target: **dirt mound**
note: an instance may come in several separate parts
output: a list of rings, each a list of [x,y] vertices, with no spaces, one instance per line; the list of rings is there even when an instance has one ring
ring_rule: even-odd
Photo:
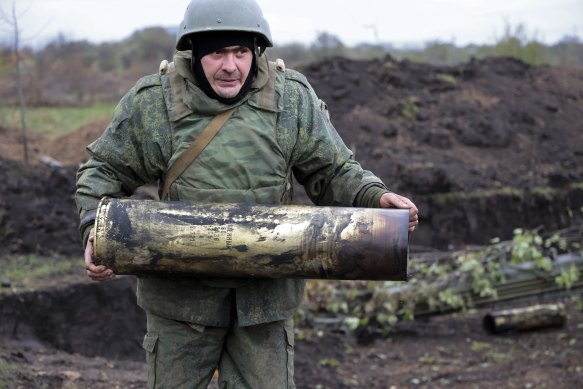
[[[387,388],[391,387],[450,388],[517,388],[534,387],[578,388],[583,380],[583,337],[581,326],[583,311],[576,309],[568,298],[564,298],[568,316],[565,326],[545,328],[536,331],[507,333],[499,336],[490,335],[482,329],[482,319],[490,310],[480,310],[468,315],[449,315],[399,323],[398,330],[384,338],[357,338],[345,333],[339,326],[330,324],[299,325],[295,348],[295,380],[298,388]],[[19,373],[13,382],[3,382],[8,387],[48,388],[146,388],[145,354],[140,344],[146,329],[144,314],[135,304],[134,280],[130,277],[121,277],[110,282],[73,285],[69,287],[4,296],[0,295],[0,361],[4,360]],[[8,369],[4,367],[2,373],[4,378]]]
[[[379,175],[394,191],[412,196],[421,208],[421,225],[412,242],[416,245],[446,248],[450,245],[483,244],[495,237],[509,239],[515,227],[559,229],[580,218],[583,201],[583,70],[533,66],[508,58],[492,58],[450,67],[440,67],[406,61],[398,62],[387,56],[383,60],[363,61],[335,58],[302,69],[319,95],[329,106],[333,122],[345,141],[365,167]],[[67,253],[77,251],[77,222],[72,200],[74,188],[74,168],[59,169],[35,166],[26,174],[13,162],[6,160],[0,173],[0,220],[5,220],[0,236],[1,252],[48,250]],[[71,134],[53,140],[31,137],[32,160],[46,154],[68,166],[75,167],[88,158],[84,147],[97,138],[107,125],[107,119],[87,125]],[[0,129],[2,158],[22,159],[20,139],[17,131]]]
[[[382,177],[393,190],[411,195],[421,208],[422,222],[411,243],[441,248],[454,244],[484,243],[492,236],[509,237],[513,228],[542,226],[553,229],[580,221],[583,204],[583,71],[530,66],[512,59],[487,59],[449,68],[387,59],[370,61],[332,59],[303,69],[316,91],[329,106],[335,126],[361,163]],[[480,330],[480,315],[437,317],[428,322],[404,322],[395,336],[363,344],[345,336],[340,328],[303,327],[299,329],[296,362],[296,381],[299,388],[402,387],[579,387],[583,379],[582,345],[580,291],[571,291],[567,324],[562,328],[492,337]],[[0,297],[0,360],[3,373],[15,366],[13,387],[90,387],[94,388],[145,387],[145,375],[140,340],[144,332],[143,314],[136,306],[131,277],[112,282],[87,284]],[[105,129],[105,121],[85,126],[74,133],[54,140],[30,136],[32,168],[15,161],[22,160],[22,144],[17,131],[0,129],[0,261],[5,254],[62,254],[82,257],[77,228],[78,220],[73,200],[76,166],[87,158],[84,148]],[[65,163],[65,168],[36,162],[43,154]]]
[[[0,258],[7,254],[32,254],[48,255],[53,254],[78,255],[82,252],[79,235],[77,228],[79,222],[73,198],[75,187],[75,167],[58,168],[42,165],[33,166],[28,168],[17,162],[5,159],[0,159]]]
[[[131,277],[119,277],[103,287],[95,283],[81,284],[5,296],[1,297],[0,314],[4,319],[0,328],[0,335],[5,336],[10,335],[17,339],[31,339],[70,353],[78,353],[88,356],[100,356],[115,359],[144,359],[140,347],[145,329],[145,314],[135,303],[135,280]],[[108,307],[107,311],[100,309],[105,302]]]
[[[103,119],[85,125],[73,132],[56,138],[51,138],[38,134],[33,131],[27,131],[27,142],[29,163],[32,165],[39,165],[44,157],[50,157],[56,162],[60,163],[67,166],[76,166],[85,161],[90,157],[85,150],[85,147],[99,137],[109,123],[108,119]],[[24,160],[24,152],[23,137],[20,130],[5,128],[0,126],[0,158],[23,162]]]
[[[8,128],[0,126],[0,156],[1,158],[24,162],[24,149],[22,132],[17,129]],[[41,156],[41,149],[46,144],[47,140],[44,136],[29,132],[26,138],[29,157],[29,160],[36,161],[39,156]]]
[[[74,132],[60,137],[50,141],[46,148],[43,150],[45,154],[54,158],[66,165],[75,166],[89,159],[89,155],[84,148],[98,138],[106,128],[110,121],[106,119],[93,122],[83,126]]]
[[[333,122],[344,140],[364,166],[379,175],[393,191],[411,195],[421,209],[421,224],[411,243],[418,245],[445,248],[473,243],[484,244],[493,238],[510,239],[514,228],[533,228],[542,226],[550,230],[561,228],[581,219],[583,200],[583,70],[528,65],[513,58],[489,58],[451,67],[440,67],[406,61],[398,62],[387,56],[384,60],[364,61],[334,59],[311,65],[304,70],[319,96],[328,104]]]
[[[556,186],[583,181],[583,138],[581,134],[583,119],[583,70],[554,68],[546,66],[531,66],[512,58],[491,58],[451,67],[440,67],[406,61],[398,62],[388,58],[368,62],[336,59],[312,65],[304,70],[319,96],[328,104],[335,125],[346,143],[354,149],[357,157],[364,165],[377,173],[396,191],[419,195],[506,187],[521,188]]]
[[[23,160],[22,138],[17,130],[0,129],[0,149],[2,153],[0,157],[0,256],[8,254],[38,254],[42,255],[61,254],[69,256],[81,254],[82,250],[77,227],[79,222],[74,202],[75,176],[78,164],[90,158],[84,148],[99,136],[108,124],[106,119],[83,126],[73,133],[54,139],[49,139],[36,135],[30,136],[28,141],[30,166],[26,167],[19,161]],[[53,158],[41,163],[44,157]]]

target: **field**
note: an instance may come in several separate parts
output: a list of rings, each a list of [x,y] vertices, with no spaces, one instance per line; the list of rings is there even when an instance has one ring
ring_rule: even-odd
[[[574,228],[576,241],[582,245],[583,181],[583,70],[528,65],[509,58],[475,60],[455,67],[439,67],[388,58],[363,62],[332,58],[302,69],[321,98],[328,104],[334,125],[359,161],[377,174],[396,192],[411,196],[421,209],[421,226],[411,237],[411,258],[427,253],[447,253],[490,243],[492,239],[510,240],[516,228],[534,229],[546,236],[557,229]],[[0,122],[0,282],[0,388],[145,388],[144,356],[140,346],[145,326],[143,313],[135,305],[133,277],[121,277],[106,283],[91,283],[84,278],[73,196],[76,166],[88,157],[83,148],[101,133],[109,120],[100,114],[90,120],[74,119],[71,124],[43,125],[49,119],[31,120],[29,140],[31,167],[22,165],[22,140],[14,122]],[[330,299],[336,291],[356,288],[356,283],[324,281],[311,283],[298,319],[295,354],[296,366],[295,378],[298,388],[575,388],[583,386],[583,297],[581,287],[486,305],[479,308],[400,321],[390,330],[380,325],[380,316],[351,330],[343,319],[353,313],[355,300]],[[482,319],[489,311],[541,303],[560,303],[566,306],[566,321],[563,326],[493,335],[483,330]],[[70,111],[52,109],[51,114],[71,117]],[[39,162],[44,155],[61,164]],[[298,202],[306,202],[298,187]],[[11,116],[3,110],[0,118]]]

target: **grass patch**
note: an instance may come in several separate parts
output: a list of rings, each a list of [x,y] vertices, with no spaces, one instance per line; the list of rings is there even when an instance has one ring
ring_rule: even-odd
[[[74,278],[83,279],[83,259],[79,257],[69,258],[58,256],[41,257],[36,255],[16,255],[4,257],[0,259],[0,274],[2,274],[2,283],[9,283],[9,287],[0,288],[0,293],[36,289],[61,284],[68,279]]]
[[[71,132],[82,126],[93,122],[97,120],[110,118],[115,107],[115,103],[99,103],[94,105],[85,107],[36,107],[28,108],[26,112],[26,128],[31,132],[49,136],[60,136]],[[16,107],[5,107],[0,107],[0,122],[4,127],[13,128],[21,128],[20,115],[20,110]]]
[[[489,189],[461,192],[446,192],[428,196],[433,198],[437,203],[443,205],[447,203],[462,199],[482,199],[489,198],[497,196],[521,197],[525,195],[523,190],[507,187],[497,189]]]
[[[526,190],[522,189],[507,187],[496,189],[489,189],[470,191],[448,192],[440,193],[427,196],[432,199],[438,204],[442,205],[464,199],[484,199],[496,196],[517,197],[522,198],[527,194]],[[565,190],[548,187],[534,187],[529,190],[529,192],[535,195],[551,199],[563,192]],[[583,183],[572,183],[568,186],[569,190],[583,189]]]
[[[409,121],[413,121],[416,117],[419,112],[419,108],[417,105],[418,100],[414,97],[410,97],[405,103],[401,111],[401,115],[407,120]]]
[[[0,389],[6,389],[15,388],[17,383],[17,374],[18,366],[14,364],[8,362],[1,357],[0,358]]]
[[[456,85],[457,83],[457,81],[455,77],[449,74],[446,74],[442,73],[437,75],[437,79],[448,84],[452,85]]]

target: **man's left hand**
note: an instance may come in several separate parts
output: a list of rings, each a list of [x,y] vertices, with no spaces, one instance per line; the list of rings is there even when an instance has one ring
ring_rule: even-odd
[[[401,196],[395,193],[386,193],[381,196],[380,201],[380,208],[392,208],[409,209],[409,232],[413,232],[419,223],[418,209],[413,202],[409,199],[403,196]]]

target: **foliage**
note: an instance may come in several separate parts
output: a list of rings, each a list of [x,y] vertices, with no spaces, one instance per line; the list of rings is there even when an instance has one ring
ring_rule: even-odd
[[[13,364],[0,357],[0,389],[7,389],[13,387],[17,381],[17,372],[18,368],[16,364]]]
[[[333,35],[326,32],[321,32],[317,35],[316,39],[312,45],[312,49],[314,53],[315,60],[322,60],[322,59],[334,56],[344,56],[344,45],[339,38]]]
[[[69,133],[83,125],[90,123],[96,120],[109,118],[114,108],[114,104],[110,103],[100,103],[89,106],[83,107],[41,107],[29,108],[27,113],[30,130],[50,136],[57,136]],[[10,128],[17,127],[18,113],[13,107],[2,106],[0,109],[0,120],[3,126]]]
[[[453,85],[457,84],[457,81],[455,77],[449,74],[445,74],[443,73],[437,75],[437,79],[451,85]]]
[[[427,42],[424,47],[419,49],[400,49],[390,48],[386,51],[397,59],[408,59],[419,62],[429,63],[435,65],[453,65],[467,62],[473,58],[497,57],[502,56],[517,58],[528,64],[536,65],[549,64],[549,65],[579,67],[583,66],[583,43],[577,36],[566,36],[556,44],[548,46],[542,43],[534,33],[531,37],[525,25],[521,24],[514,26],[506,23],[502,36],[498,37],[492,45],[479,45],[471,44],[464,47],[458,47],[452,43],[437,41]]]
[[[117,101],[140,77],[157,72],[162,59],[172,59],[175,37],[160,26],[137,31],[127,39],[119,42],[109,42],[96,45],[87,41],[70,41],[62,34],[43,48],[35,51],[29,48],[21,49],[21,57],[25,64],[23,77],[26,77],[25,93],[28,102],[33,105],[85,105],[103,101]],[[0,82],[3,86],[0,96],[4,104],[15,105],[14,66],[9,66],[14,62],[9,52],[3,49],[0,53]]]
[[[571,265],[568,269],[562,268],[559,275],[555,278],[555,280],[559,286],[566,289],[570,289],[580,278],[580,271],[575,265]]]
[[[490,50],[489,56],[507,56],[517,58],[527,63],[535,65],[539,65],[544,63],[548,63],[548,51],[545,50],[544,45],[537,41],[536,36],[529,38],[524,24],[520,24],[514,27],[506,23],[504,34]]]
[[[307,311],[313,313],[321,312],[331,315],[344,317],[342,324],[350,331],[365,326],[383,331],[391,330],[400,320],[409,320],[420,314],[433,312],[470,309],[479,301],[496,300],[499,296],[499,287],[508,282],[507,271],[525,264],[532,265],[533,270],[555,282],[558,287],[566,290],[572,287],[581,280],[580,269],[574,265],[554,270],[553,259],[559,254],[581,252],[582,229],[578,228],[559,231],[544,237],[536,231],[516,229],[512,240],[502,242],[495,238],[489,246],[468,249],[449,255],[420,255],[410,258],[409,270],[410,278],[407,283],[384,281],[342,281],[334,283],[327,281],[309,281],[308,287]]]
[[[417,105],[418,103],[417,99],[413,97],[408,98],[403,104],[403,107],[401,111],[401,116],[407,120],[410,121],[414,120],[419,112],[419,109]]]
[[[534,231],[524,231],[521,229],[516,229],[514,232],[514,240],[511,251],[510,264],[516,264],[529,261],[533,261],[536,266],[541,269],[550,272],[552,265],[549,258],[544,257],[542,251],[543,240],[539,234]]]
[[[389,44],[376,44],[364,43],[351,47],[344,46],[341,41],[325,33],[321,33],[314,44],[308,46],[295,43],[268,49],[268,55],[273,58],[284,58],[290,67],[294,67],[332,56],[343,56],[353,59],[368,60],[378,58],[382,58],[388,54],[399,60],[405,59],[435,65],[454,65],[467,62],[474,58],[479,59],[494,56],[508,56],[517,58],[529,64],[537,65],[546,64],[553,65],[579,67],[583,66],[583,43],[577,36],[566,36],[560,41],[553,45],[546,45],[540,42],[536,35],[530,36],[525,26],[520,24],[515,27],[506,24],[503,34],[491,45],[480,45],[472,44],[465,46],[457,46],[453,43],[440,41],[430,41],[418,48],[397,48]]]
[[[42,285],[49,285],[60,279],[55,275],[66,275],[70,277],[82,276],[82,273],[74,274],[76,269],[82,271],[83,267],[81,258],[65,258],[58,256],[46,256],[40,257],[33,255],[15,255],[6,257],[0,259],[0,274],[2,274],[2,282],[9,282],[11,287],[10,291],[17,290],[26,290],[38,287]]]
[[[160,27],[150,27],[138,31],[122,41],[96,44],[85,41],[70,41],[62,34],[41,49],[21,48],[19,57],[22,63],[25,96],[28,103],[34,105],[69,105],[90,104],[100,101],[117,101],[140,77],[157,72],[161,59],[172,59],[175,41],[174,33]],[[389,44],[377,44],[364,43],[351,47],[346,46],[336,35],[320,31],[311,45],[292,43],[266,49],[270,59],[283,58],[288,66],[293,68],[334,56],[366,60],[384,57],[388,54],[399,60],[406,59],[438,65],[453,65],[463,63],[475,58],[482,58],[490,56],[511,56],[531,64],[546,64],[568,66],[583,66],[583,44],[577,36],[566,36],[559,42],[551,46],[540,43],[536,34],[530,34],[524,25],[511,26],[507,24],[497,41],[489,45],[470,45],[460,47],[451,42],[431,41],[418,48],[396,48]],[[14,80],[15,57],[7,47],[0,47],[0,99],[6,104],[14,105],[16,101],[16,84]],[[442,80],[453,84],[454,79],[447,77]]]

